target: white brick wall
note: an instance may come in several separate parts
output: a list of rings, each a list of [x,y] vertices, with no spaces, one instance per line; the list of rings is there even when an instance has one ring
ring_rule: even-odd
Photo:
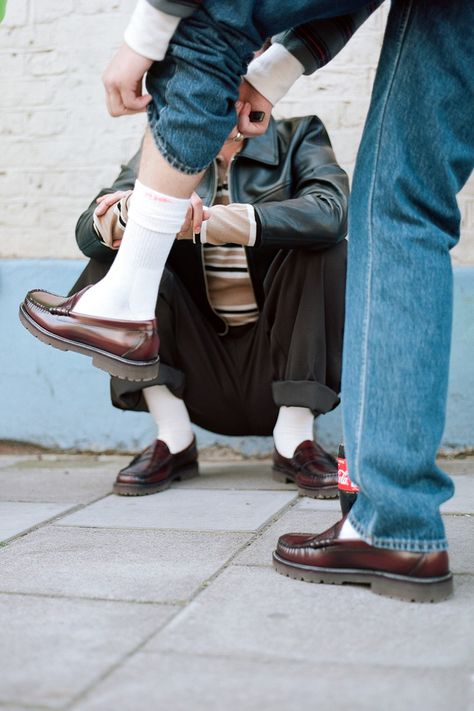
[[[113,119],[106,114],[100,75],[118,44],[136,0],[9,0],[6,19],[0,26],[0,257],[78,257],[74,234],[75,221],[97,191],[111,182],[117,173],[119,164],[127,160],[138,147],[144,124],[144,116]],[[300,115],[313,112],[319,114],[327,125],[340,162],[351,174],[366,112],[386,15],[387,7],[372,18],[331,65],[312,77],[301,79],[277,109],[278,116]],[[457,263],[474,264],[474,180],[470,180],[460,199],[463,218],[463,237],[453,256]]]

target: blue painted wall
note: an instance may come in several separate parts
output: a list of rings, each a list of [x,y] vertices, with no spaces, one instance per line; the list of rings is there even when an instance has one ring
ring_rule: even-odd
[[[90,359],[71,353],[65,354],[38,342],[20,325],[17,316],[18,305],[28,289],[39,287],[61,294],[67,293],[85,264],[82,260],[0,260],[0,305],[2,340],[0,351],[1,395],[0,438],[34,443],[49,447],[72,448],[91,450],[138,450],[150,442],[156,434],[148,415],[118,411],[110,405],[108,394],[109,381],[106,374],[90,366]],[[455,272],[455,314],[447,422],[443,442],[444,447],[474,448],[474,293],[474,268],[457,268]],[[254,437],[240,438],[222,437],[197,428],[198,445],[228,444],[247,454],[271,451],[271,439]],[[318,440],[333,451],[341,438],[340,409],[318,420]]]

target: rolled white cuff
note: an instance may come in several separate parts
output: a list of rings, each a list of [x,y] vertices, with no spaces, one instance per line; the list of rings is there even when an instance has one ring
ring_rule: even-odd
[[[200,239],[200,243],[202,244],[206,244],[207,242],[207,230],[208,220],[206,220],[202,222],[201,226]],[[203,209],[209,210],[209,208],[208,207],[203,205]],[[195,241],[194,236],[193,237],[193,241]]]
[[[304,65],[282,45],[274,42],[265,52],[250,63],[245,78],[250,84],[274,105],[283,97],[295,82],[304,72]]]
[[[143,228],[164,234],[178,234],[185,220],[190,200],[178,198],[163,194],[148,187],[136,179],[133,192],[129,203],[128,218]]]
[[[170,41],[179,23],[180,18],[165,13],[155,8],[145,0],[139,0],[124,34],[124,40],[129,47],[142,56],[158,62],[164,58]]]
[[[247,209],[249,221],[249,235],[248,246],[254,246],[256,241],[257,232],[257,228],[254,208],[249,204],[247,204]]]
[[[210,218],[202,223],[199,242],[203,244],[209,243],[214,244],[234,243],[250,247],[255,245],[257,233],[257,227],[255,213],[253,206],[249,204],[241,203],[232,203],[228,205],[216,205],[211,208],[207,208],[210,212]]]

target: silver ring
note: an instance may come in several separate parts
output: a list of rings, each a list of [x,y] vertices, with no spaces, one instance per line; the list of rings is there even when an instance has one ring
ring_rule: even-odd
[[[234,137],[233,139],[235,142],[239,142],[243,140],[244,140],[245,137],[243,135],[240,131],[237,131],[237,133]]]

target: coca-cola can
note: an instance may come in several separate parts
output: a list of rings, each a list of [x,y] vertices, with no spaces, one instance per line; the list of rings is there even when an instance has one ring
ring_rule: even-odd
[[[359,489],[351,480],[348,472],[346,459],[344,445],[340,443],[338,451],[337,464],[338,462],[338,489],[340,505],[343,515],[347,514],[351,509],[357,498],[357,493]]]

